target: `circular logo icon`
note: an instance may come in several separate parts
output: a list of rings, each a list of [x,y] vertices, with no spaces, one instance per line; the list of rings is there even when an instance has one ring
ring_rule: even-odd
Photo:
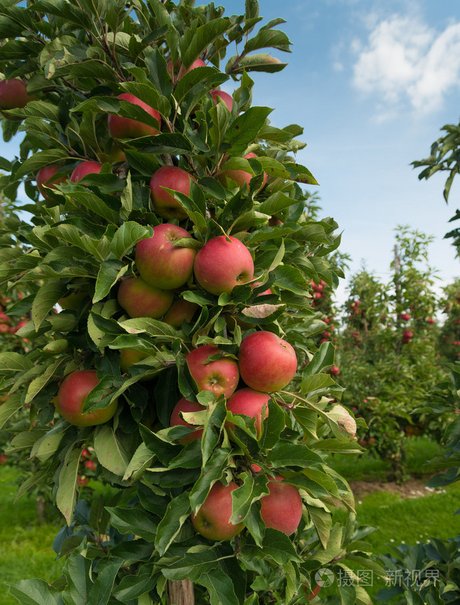
[[[330,570],[325,568],[321,568],[316,572],[315,577],[316,582],[319,586],[323,587],[327,587],[331,586],[334,582],[335,578],[334,572]]]

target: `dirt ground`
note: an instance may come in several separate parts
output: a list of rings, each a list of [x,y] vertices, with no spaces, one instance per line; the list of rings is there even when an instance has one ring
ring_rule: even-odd
[[[377,481],[373,482],[359,481],[355,481],[349,482],[357,500],[374,492],[388,492],[396,494],[403,498],[417,498],[429,495],[439,490],[426,487],[426,481],[420,480],[412,479],[402,484],[399,484],[391,482],[383,482]]]

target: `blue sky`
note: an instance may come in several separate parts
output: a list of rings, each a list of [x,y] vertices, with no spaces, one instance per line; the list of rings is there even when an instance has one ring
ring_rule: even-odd
[[[324,212],[337,220],[343,232],[343,251],[353,256],[352,271],[360,267],[363,259],[369,269],[384,277],[388,270],[396,224],[407,224],[436,237],[431,249],[431,262],[439,271],[440,285],[460,274],[459,266],[452,247],[443,237],[449,227],[447,222],[458,205],[460,186],[458,182],[452,190],[450,206],[446,206],[442,197],[443,177],[420,182],[409,162],[427,156],[430,144],[438,135],[442,124],[457,122],[460,116],[460,3],[455,0],[301,0],[260,0],[261,14],[267,19],[282,17],[288,22],[283,27],[293,43],[292,54],[279,54],[290,63],[285,70],[277,74],[257,74],[254,99],[255,104],[273,107],[272,121],[279,127],[294,122],[303,126],[308,147],[299,154],[299,160],[310,168],[320,183],[319,191]],[[244,12],[244,0],[216,0],[230,13]],[[7,145],[1,143],[0,154],[11,158],[17,151],[18,140]],[[344,283],[339,290],[339,300],[344,298]]]
[[[294,122],[303,126],[307,149],[301,152],[299,159],[310,168],[320,182],[319,192],[324,212],[337,220],[343,232],[343,250],[353,256],[352,270],[358,269],[364,259],[368,268],[383,276],[388,272],[395,226],[406,223],[437,238],[431,248],[431,264],[438,269],[443,283],[460,274],[453,248],[443,237],[449,227],[447,222],[458,205],[460,186],[459,182],[452,188],[450,205],[446,206],[442,197],[443,177],[434,177],[429,181],[419,181],[409,162],[428,156],[430,143],[438,137],[440,127],[446,123],[457,123],[460,116],[460,3],[456,0],[385,0],[288,0],[282,3],[277,0],[260,0],[261,14],[267,19],[282,17],[288,22],[283,27],[293,43],[292,54],[278,54],[290,62],[284,71],[274,75],[261,75],[256,78],[254,102],[275,108],[271,121],[280,126]],[[219,2],[232,14],[244,10],[243,0]],[[339,289],[339,300],[344,296],[344,285]]]

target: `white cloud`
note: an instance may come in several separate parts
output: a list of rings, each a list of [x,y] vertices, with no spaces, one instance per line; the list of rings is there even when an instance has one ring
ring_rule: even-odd
[[[460,22],[451,24],[442,31],[436,31],[414,16],[395,15],[374,24],[366,43],[354,40],[352,44],[352,49],[358,57],[354,66],[353,85],[361,92],[379,96],[378,111],[380,120],[391,117],[401,108],[408,105],[418,113],[428,113],[439,109],[442,105],[446,94],[460,85]]]

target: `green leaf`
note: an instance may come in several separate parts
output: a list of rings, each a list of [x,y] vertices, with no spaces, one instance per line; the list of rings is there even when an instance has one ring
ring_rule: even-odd
[[[210,601],[210,605],[239,605],[240,602],[236,595],[234,585],[231,577],[223,572],[222,568],[216,568],[218,569],[210,570],[200,575],[196,582],[198,584],[202,585],[208,590]]]
[[[154,542],[156,534],[156,525],[152,515],[138,506],[133,508],[119,506],[115,507],[106,507],[111,519],[111,523],[121,534],[130,535],[134,534],[141,537],[150,542]]]
[[[66,194],[67,203],[74,205],[77,209],[85,208],[92,214],[94,214],[104,219],[109,223],[118,224],[119,222],[119,213],[108,206],[102,199],[82,185],[78,187],[83,190],[75,190],[75,186],[72,186],[72,190],[67,193]]]
[[[139,334],[146,333],[159,339],[158,341],[166,341],[182,340],[181,334],[173,327],[161,321],[149,318],[134,318],[118,322],[121,327],[129,334]]]
[[[48,383],[54,375],[59,367],[66,359],[62,357],[46,367],[42,373],[31,381],[28,387],[25,399],[26,404],[31,402],[36,396]]]
[[[126,185],[124,189],[121,194],[121,202],[122,208],[120,214],[122,219],[126,220],[130,215],[133,209],[133,192],[132,185],[131,174],[129,171],[126,178]]]
[[[119,259],[130,253],[134,246],[141,240],[152,236],[153,232],[152,227],[145,227],[134,221],[127,221],[117,229],[110,245],[111,252]]]
[[[117,260],[105,260],[100,266],[96,281],[95,292],[93,298],[93,303],[98,303],[108,295],[111,289],[118,281],[129,269],[129,265],[125,264],[121,261]]]
[[[29,158],[23,162],[19,169],[14,173],[16,178],[20,178],[29,174],[30,173],[36,173],[41,168],[47,165],[56,163],[65,159],[71,159],[66,150],[60,149],[47,149],[49,150],[39,151],[35,153]]]
[[[121,567],[125,562],[121,559],[111,559],[109,560],[102,558],[98,561],[98,573],[97,578],[90,591],[87,605],[107,605],[111,599],[114,584],[118,573]]]
[[[311,450],[306,446],[302,444],[289,442],[281,439],[272,449],[269,456],[269,460],[274,467],[286,467],[290,466],[299,467],[307,467],[317,462],[322,462],[322,458]]]
[[[286,195],[281,191],[277,191],[260,204],[259,211],[265,214],[270,215],[275,215],[281,211],[293,205],[297,204],[299,200],[293,198]]]
[[[26,372],[34,366],[33,362],[28,359],[25,354],[23,354],[12,352],[0,352],[0,372]]]
[[[129,463],[124,474],[123,479],[125,481],[132,479],[130,478],[136,479],[144,470],[150,466],[153,459],[154,455],[148,447],[143,443],[141,443],[136,450]]]
[[[243,154],[246,150],[249,144],[254,141],[259,131],[265,123],[269,114],[272,112],[272,109],[267,107],[252,107],[245,112],[237,117],[232,123],[230,127],[227,131],[224,138],[224,147],[227,153],[231,155]]]
[[[65,283],[58,279],[48,279],[39,289],[36,294],[32,304],[32,310],[31,314],[35,329],[38,331],[41,325],[51,310],[65,292]]]
[[[276,49],[289,52],[290,48],[290,43],[289,39],[285,33],[279,30],[261,29],[256,36],[248,40],[244,48],[244,54],[264,48],[276,48]]]
[[[59,472],[58,487],[56,494],[56,505],[66,520],[68,526],[71,524],[76,500],[76,487],[81,451],[80,447],[73,449],[69,449]]]
[[[334,348],[331,342],[326,342],[321,344],[318,350],[310,361],[306,367],[302,372],[302,376],[305,377],[317,374],[327,367],[331,366],[334,362]]]
[[[196,28],[192,27],[187,28],[185,34],[182,38],[181,43],[181,55],[183,64],[187,69],[212,42],[227,31],[231,24],[230,18],[218,18],[210,21]]]
[[[164,555],[174,540],[189,516],[191,511],[189,497],[187,491],[172,499],[169,503],[164,516],[158,525],[157,533],[155,541],[155,546],[161,556]]]
[[[21,408],[22,404],[22,400],[18,394],[9,395],[7,399],[0,407],[0,428],[2,428],[9,419]]]
[[[190,493],[190,501],[193,512],[196,512],[203,503],[207,496],[213,484],[221,478],[228,463],[228,461],[231,451],[223,448],[214,451],[207,463],[206,468],[201,471],[200,476],[193,487]]]
[[[242,57],[233,57],[227,62],[226,69],[226,73],[238,73],[246,71],[258,71],[270,73],[274,73],[283,70],[287,65],[287,64],[268,54],[265,53],[261,54],[255,54]]]
[[[266,478],[262,476],[254,478],[253,474],[250,472],[245,472],[240,477],[243,482],[237,489],[232,492],[232,512],[231,523],[237,524],[243,521],[247,516],[252,506],[253,502],[260,500],[263,495],[267,495],[269,491],[267,487],[267,482]]]
[[[37,579],[33,579],[31,580],[23,580],[16,584],[10,587],[10,592],[18,601],[22,605],[59,605],[55,592],[45,581]]]
[[[281,289],[289,291],[299,295],[306,295],[306,279],[300,270],[296,267],[284,265],[277,268],[274,273],[275,277],[274,285]]]
[[[117,476],[123,477],[128,467],[129,460],[113,429],[109,426],[101,426],[96,431],[94,438],[94,447],[97,458],[102,466]]]
[[[35,442],[30,453],[30,457],[37,457],[42,463],[49,459],[56,452],[58,447],[64,436],[65,430],[61,428],[58,430],[52,429]]]

